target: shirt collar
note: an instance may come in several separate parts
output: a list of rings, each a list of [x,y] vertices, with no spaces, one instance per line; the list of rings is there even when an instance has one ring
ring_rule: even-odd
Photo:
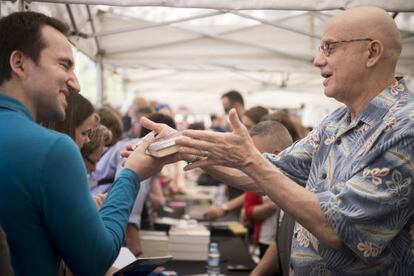
[[[372,100],[369,103],[365,108],[360,114],[357,121],[361,121],[368,125],[372,126],[384,117],[386,113],[388,113],[390,109],[397,101],[402,93],[407,90],[405,82],[402,78],[398,78],[396,82],[386,88],[378,95]]]
[[[8,96],[0,91],[0,109],[6,109],[20,113],[24,115],[29,119],[33,121],[34,121],[34,119],[32,115],[29,111],[22,103],[15,99],[9,96]]]

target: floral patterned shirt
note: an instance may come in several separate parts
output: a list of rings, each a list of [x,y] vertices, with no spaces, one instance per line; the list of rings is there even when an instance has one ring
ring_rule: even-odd
[[[402,78],[376,96],[355,119],[351,120],[350,112],[346,107],[342,107],[326,117],[321,124],[305,137],[278,155],[265,154],[268,159],[293,180],[316,194],[319,199],[321,209],[331,225],[345,244],[341,250],[335,250],[323,244],[314,236],[299,224],[295,225],[291,258],[294,275],[414,275],[414,199],[413,183],[414,179],[414,94],[407,89]]]

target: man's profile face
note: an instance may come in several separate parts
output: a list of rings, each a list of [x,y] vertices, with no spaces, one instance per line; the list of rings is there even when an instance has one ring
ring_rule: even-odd
[[[262,153],[266,152],[266,145],[265,145],[263,140],[262,137],[261,137],[257,135],[253,135],[255,136],[251,136],[254,146],[258,149],[260,153]]]
[[[346,103],[352,101],[354,94],[359,93],[356,88],[363,80],[366,75],[364,53],[364,49],[366,51],[367,41],[358,41],[360,42],[344,43],[335,43],[328,57],[323,53],[319,53],[314,60],[314,65],[320,69],[321,75],[324,79],[323,84],[325,88],[324,92],[326,96],[335,98],[339,101]],[[328,24],[328,25],[322,38],[322,42],[330,41],[332,42],[346,40],[350,40],[362,38],[362,35],[356,33],[352,34],[347,31],[346,22],[342,22],[341,20],[337,20]]]
[[[264,137],[263,137],[259,135],[253,135],[255,136],[251,136],[253,143],[257,149],[260,153],[277,153],[281,151],[274,145],[274,141],[273,143]]]
[[[234,107],[234,104],[230,101],[228,97],[224,97],[220,100],[222,100],[222,105],[226,115],[227,114],[231,111],[230,110]]]
[[[28,59],[26,70],[26,77],[24,81],[24,89],[31,99],[36,115],[37,121],[62,121],[65,117],[65,109],[67,105],[67,98],[71,92],[78,92],[80,88],[77,78],[74,73],[74,61],[71,47],[66,37],[61,33],[55,29],[49,26],[44,26],[41,30],[42,38],[47,46],[41,50],[37,63]]]

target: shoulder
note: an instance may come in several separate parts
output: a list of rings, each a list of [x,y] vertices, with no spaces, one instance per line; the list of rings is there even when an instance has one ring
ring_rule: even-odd
[[[14,133],[15,143],[20,145],[19,147],[25,150],[29,158],[33,158],[32,160],[44,159],[47,155],[54,154],[56,155],[67,154],[73,151],[75,152],[79,151],[78,147],[72,139],[68,135],[60,133],[56,131],[48,129],[34,122],[26,124],[24,128],[18,130]]]

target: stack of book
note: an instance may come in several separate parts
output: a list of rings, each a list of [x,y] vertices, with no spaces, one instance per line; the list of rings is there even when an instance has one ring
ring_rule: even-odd
[[[169,235],[169,252],[175,260],[207,260],[208,256],[208,248],[210,241],[210,231],[205,227],[201,225],[197,224],[192,224],[188,225],[177,225],[170,228]]]
[[[143,253],[142,257],[152,257],[169,255],[169,239],[166,232],[162,231],[142,231],[141,229],[140,234],[141,245]]]

